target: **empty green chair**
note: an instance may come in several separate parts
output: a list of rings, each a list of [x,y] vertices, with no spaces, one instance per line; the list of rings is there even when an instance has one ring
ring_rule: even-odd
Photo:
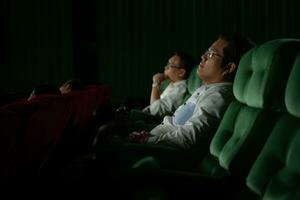
[[[281,117],[259,156],[255,162],[247,178],[247,184],[250,190],[256,195],[257,199],[272,200],[293,200],[300,199],[300,100],[300,54],[296,61],[288,82],[286,91],[285,100],[286,106],[288,113]]]

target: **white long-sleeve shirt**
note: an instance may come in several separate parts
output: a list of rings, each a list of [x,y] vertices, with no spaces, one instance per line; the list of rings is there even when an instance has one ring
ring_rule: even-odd
[[[175,83],[171,83],[168,85],[160,96],[160,99],[159,99],[155,101],[145,108],[142,110],[156,116],[163,117],[166,115],[170,115],[174,113],[177,108],[182,104],[187,93],[187,89],[186,80],[182,80]]]
[[[152,135],[147,141],[148,144],[160,144],[180,148],[190,148],[197,147],[197,145],[202,140],[208,140],[212,138],[229,104],[234,98],[232,90],[232,83],[217,83],[213,84],[203,85],[195,91],[191,97],[182,105],[176,110],[173,116],[168,116],[164,117],[162,124],[159,125],[152,129],[150,133]]]

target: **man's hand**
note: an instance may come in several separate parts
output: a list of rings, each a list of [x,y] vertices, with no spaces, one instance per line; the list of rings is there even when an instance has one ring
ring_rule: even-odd
[[[150,133],[145,131],[140,131],[142,132],[134,132],[129,135],[129,137],[128,141],[134,143],[138,143],[142,144],[146,142],[147,140],[151,135]]]
[[[164,73],[156,73],[155,75],[154,73],[152,80],[153,82],[157,82],[161,83],[168,78],[166,76]]]

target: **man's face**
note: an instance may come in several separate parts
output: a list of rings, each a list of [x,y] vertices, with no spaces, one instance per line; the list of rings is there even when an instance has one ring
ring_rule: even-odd
[[[164,72],[165,76],[166,76],[171,80],[173,81],[177,79],[177,77],[181,72],[183,68],[181,65],[181,61],[179,56],[175,55],[171,57],[168,61],[167,65],[165,66],[165,70]]]
[[[224,56],[223,49],[228,46],[228,42],[224,40],[220,39],[217,39],[201,57],[202,59],[198,67],[197,73],[199,77],[203,80],[203,82],[207,84],[214,83],[222,82],[223,81],[226,68],[222,67],[223,61]]]

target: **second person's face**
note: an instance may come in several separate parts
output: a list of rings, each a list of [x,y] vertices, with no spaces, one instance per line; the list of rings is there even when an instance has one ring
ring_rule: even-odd
[[[174,81],[178,79],[178,76],[182,69],[182,67],[181,65],[179,56],[175,55],[171,57],[168,61],[167,65],[165,67],[164,73],[166,77],[167,77],[172,81]]]

